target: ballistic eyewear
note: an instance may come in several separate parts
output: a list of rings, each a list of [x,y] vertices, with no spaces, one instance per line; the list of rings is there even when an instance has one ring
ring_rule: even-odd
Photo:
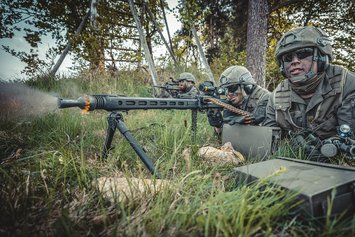
[[[226,88],[226,93],[234,93],[239,89],[240,85],[236,84],[232,85],[231,85],[227,87]]]
[[[313,55],[313,48],[303,48],[292,52],[286,53],[283,55],[281,57],[283,61],[283,62],[290,63],[293,59],[295,56],[300,60],[304,59],[305,58]]]

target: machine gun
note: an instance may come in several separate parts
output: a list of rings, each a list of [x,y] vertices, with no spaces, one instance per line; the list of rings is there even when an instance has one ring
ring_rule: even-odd
[[[153,163],[149,158],[137,141],[128,130],[123,121],[123,117],[121,113],[126,111],[133,110],[163,109],[191,110],[196,112],[200,110],[213,109],[227,109],[239,115],[245,116],[250,119],[251,114],[247,112],[224,103],[210,96],[200,95],[193,98],[178,99],[168,98],[129,97],[125,97],[110,95],[92,95],[78,98],[78,100],[58,99],[58,107],[62,109],[63,108],[78,107],[83,110],[87,111],[100,110],[105,110],[111,112],[108,117],[108,126],[106,138],[102,154],[103,159],[107,157],[107,153],[110,148],[115,131],[117,128],[127,140],[141,160],[152,174],[159,178],[161,177],[156,170]]]

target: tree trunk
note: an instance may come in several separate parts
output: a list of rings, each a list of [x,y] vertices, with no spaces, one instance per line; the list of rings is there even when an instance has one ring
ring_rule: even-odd
[[[268,9],[268,5],[267,0],[250,0],[249,3],[248,17],[247,40],[247,58],[246,67],[249,69],[257,84],[265,88],[265,75],[267,43],[267,25]]]
[[[133,0],[129,0],[129,2],[130,8],[137,26],[137,29],[139,33],[140,41],[143,46],[145,58],[148,64],[150,73],[152,78],[153,85],[158,85],[157,80],[157,73],[155,68],[153,59],[151,54],[149,50],[145,35],[143,31],[142,26],[139,19],[134,5],[134,1]],[[160,93],[159,92],[157,88],[154,88],[154,93],[156,94]]]
[[[192,22],[191,23],[191,30],[193,34],[195,41],[195,42],[197,46],[202,63],[205,68],[207,72],[208,78],[209,76],[209,81],[212,81],[215,85],[215,82],[212,71],[211,70],[205,56],[199,39],[195,28]]]
[[[55,75],[65,58],[68,53],[71,49],[72,45],[70,41],[70,39],[68,39],[68,43],[61,55],[57,62],[50,72],[50,75],[53,76]],[[81,22],[74,35],[74,36],[78,36],[82,31],[90,14],[90,11],[88,11],[86,15],[83,17]]]

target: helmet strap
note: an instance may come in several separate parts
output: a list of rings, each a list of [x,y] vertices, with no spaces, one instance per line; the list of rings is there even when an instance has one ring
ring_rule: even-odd
[[[318,67],[318,58],[319,60],[318,53],[318,48],[314,48],[313,53],[312,64],[310,69],[308,73],[305,74],[305,77],[308,79],[312,78],[317,74],[314,71],[314,66],[317,65]]]

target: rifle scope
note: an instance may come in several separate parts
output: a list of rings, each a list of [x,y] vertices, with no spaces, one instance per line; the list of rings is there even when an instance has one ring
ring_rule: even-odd
[[[207,95],[214,96],[224,95],[226,92],[225,88],[219,87],[215,87],[211,81],[206,81],[200,84],[198,89],[202,92]]]

